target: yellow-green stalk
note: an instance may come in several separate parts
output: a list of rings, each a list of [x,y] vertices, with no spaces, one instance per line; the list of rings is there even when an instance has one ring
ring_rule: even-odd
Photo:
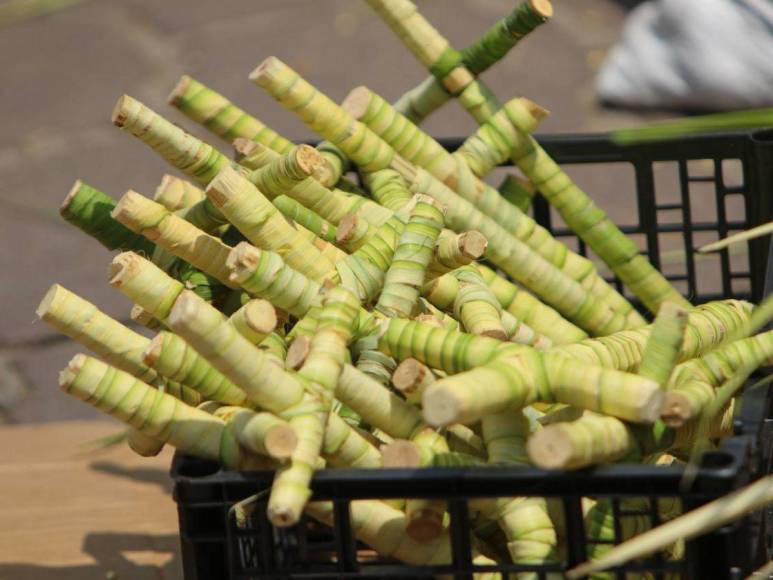
[[[694,308],[688,312],[687,323],[684,333],[684,340],[678,358],[679,362],[704,355],[725,341],[748,321],[753,306],[748,302],[736,300],[724,300],[705,304]],[[651,326],[640,329],[623,331],[610,336],[584,340],[574,344],[558,346],[549,350],[553,353],[561,353],[586,362],[633,373],[638,370]]]
[[[317,243],[318,238],[307,230],[291,226],[277,209],[258,190],[249,180],[231,168],[226,167],[212,181],[206,191],[208,198],[252,243],[261,248],[277,252],[289,266],[302,271],[314,280],[320,282],[334,270],[332,256],[325,256]]]
[[[323,298],[318,330],[312,339],[309,354],[298,373],[306,381],[304,397],[300,402],[283,411],[298,438],[298,445],[292,455],[289,464],[279,469],[274,477],[267,509],[269,518],[275,525],[286,526],[293,525],[300,519],[302,511],[311,494],[309,485],[321,452],[325,429],[332,404],[333,395],[346,359],[348,344],[352,338],[354,322],[358,314],[359,304],[355,296],[342,287],[335,287],[327,291]]]
[[[499,108],[495,98],[487,87],[475,77],[473,73],[464,66],[461,57],[418,11],[415,5],[408,0],[368,0],[368,3],[416,57],[451,95],[456,95],[465,109],[477,120],[482,121]]]
[[[114,257],[109,270],[110,284],[118,289],[136,304],[138,304],[160,321],[165,323],[174,302],[185,287],[183,283],[170,277],[150,261],[133,252],[124,252]]]
[[[392,319],[382,323],[379,347],[384,353],[400,361],[410,358],[414,358],[434,369],[438,369],[453,374],[486,364],[505,352],[509,353],[518,352],[526,347],[483,336],[477,336],[422,322],[403,319]]]
[[[432,466],[434,455],[450,452],[447,439],[438,431],[425,425],[414,433],[410,440],[404,439],[397,439],[381,448],[383,463],[385,467],[400,468],[413,468]]]
[[[188,405],[168,394],[150,386],[130,374],[79,353],[70,362],[67,368],[60,373],[59,384],[64,391],[127,423],[144,434],[170,444],[183,451],[203,458],[219,460],[225,466],[232,469],[254,469],[267,468],[270,464],[265,460],[244,451],[233,434],[228,432],[223,421],[204,411]]]
[[[427,387],[433,383],[437,378],[431,369],[416,359],[409,358],[404,360],[396,367],[391,379],[393,387],[404,396],[407,401],[416,405],[420,404],[422,396]]]
[[[55,283],[47,292],[37,309],[38,316],[57,330],[79,342],[91,350],[103,360],[157,387],[161,387],[193,404],[198,404],[200,397],[195,391],[177,384],[167,384],[153,369],[148,367],[142,359],[141,352],[150,341],[102,312],[94,305]],[[132,428],[127,435],[127,443],[134,451],[143,456],[155,456],[163,449],[163,442],[140,432]]]
[[[501,318],[502,324],[509,341],[515,343],[529,345],[541,350],[544,350],[553,346],[552,340],[534,331],[531,327],[520,321],[507,311],[501,311]]]
[[[112,198],[97,189],[78,180],[73,186],[60,207],[60,214],[65,220],[74,225],[98,241],[109,250],[131,250],[149,257],[153,254],[155,246],[151,241],[133,232],[114,219],[111,214],[116,204]]]
[[[558,422],[547,425],[529,439],[527,450],[531,461],[539,467],[550,469],[579,469],[590,465],[610,463],[618,461],[640,461],[648,456],[668,450],[683,450],[691,448],[696,441],[697,423],[691,422],[677,429],[664,429],[658,434],[653,427],[634,427],[616,418],[586,411],[580,416],[567,422]],[[732,403],[725,411],[712,420],[707,435],[712,438],[722,438],[731,434],[734,408]]]
[[[666,385],[671,374],[677,363],[679,355],[682,350],[688,318],[688,311],[677,304],[672,302],[663,302],[651,327],[639,366],[638,374],[656,381],[662,386]]]
[[[526,441],[530,434],[530,428],[528,419],[524,415],[521,409],[513,411],[493,414],[483,417],[481,423],[482,437],[486,447],[489,464],[514,465],[528,465],[529,461],[526,451]]]
[[[499,60],[525,36],[552,16],[553,10],[549,0],[529,0],[521,3],[507,16],[498,21],[471,45],[457,52],[449,47],[437,61],[442,70],[461,63],[474,75],[479,75]],[[418,85],[406,92],[394,103],[394,107],[413,122],[418,124],[430,114],[454,96],[433,74]]]
[[[468,265],[482,258],[485,253],[488,243],[485,237],[479,232],[472,230],[457,234],[449,230],[443,230],[440,234],[433,251],[433,259],[427,271],[427,277],[431,278],[439,276],[457,268]]]
[[[381,205],[393,211],[397,211],[410,201],[412,194],[402,176],[395,170],[386,168],[369,172],[363,173],[363,181],[368,188],[372,197]]]
[[[414,320],[438,327],[459,331],[461,327],[459,322],[451,316],[437,308],[424,298],[420,298],[418,304],[421,314],[417,315]]]
[[[545,564],[555,560],[558,540],[553,524],[549,516],[545,499],[537,497],[517,497],[475,502],[475,507],[480,508],[483,515],[496,521],[507,539],[507,550],[514,564]],[[509,412],[487,415],[481,421],[482,435],[488,454],[487,464],[527,466],[528,462],[525,446],[530,430],[529,422],[520,410]],[[516,576],[520,579],[535,578],[534,573],[523,573]]]
[[[283,137],[215,91],[188,75],[183,75],[168,97],[168,102],[193,120],[201,124],[226,141],[231,142],[236,138],[245,138],[262,144],[279,153],[284,153],[293,147],[293,143]]]
[[[256,345],[260,344],[263,340],[277,328],[279,320],[276,310],[272,304],[267,300],[259,299],[251,299],[229,317],[229,322],[236,327],[237,331],[251,342]]]
[[[540,334],[546,336],[556,345],[575,343],[588,337],[586,332],[569,322],[551,307],[544,304],[532,295],[508,280],[498,275],[491,269],[482,264],[476,264],[477,269],[504,309]]]
[[[130,189],[119,201],[112,213],[114,218],[131,230],[144,236],[156,244],[215,278],[222,283],[232,288],[238,287],[229,278],[229,271],[224,264],[231,249],[218,238],[206,233],[187,221],[172,213],[162,205],[149,199]]]
[[[424,393],[422,404],[424,418],[430,425],[441,426],[456,423],[471,424],[489,414],[522,408],[537,401],[562,403],[610,415],[633,422],[653,423],[660,414],[664,393],[654,381],[619,371],[586,364],[564,356],[525,348],[518,354],[496,360],[478,368],[441,379],[432,384]]]
[[[773,362],[773,331],[767,331],[749,338],[738,340],[725,344],[701,357],[690,360],[676,367],[667,386],[668,396],[663,411],[663,419],[669,426],[677,427],[689,420],[699,418],[715,397],[716,389],[740,369],[752,369]]]
[[[651,518],[647,513],[650,509],[650,503],[646,498],[622,498],[619,503],[620,510],[634,512],[630,515],[621,515],[616,518],[612,500],[607,498],[601,499],[592,506],[585,515],[584,526],[587,539],[592,541],[587,543],[587,556],[589,560],[594,560],[602,557],[613,549],[615,541],[622,542],[649,530],[652,526]],[[593,576],[598,580],[605,580],[611,577],[608,575]],[[620,537],[616,537],[619,529]]]
[[[379,500],[354,500],[350,505],[352,529],[356,538],[369,545],[381,555],[394,558],[407,563],[421,565],[448,565],[451,561],[451,547],[449,534],[445,532],[430,542],[422,543],[413,540],[406,534],[407,518],[403,512]],[[331,502],[312,502],[307,507],[307,513],[316,519],[329,525],[333,525],[333,506]],[[491,565],[495,562],[476,553],[471,554],[475,565]],[[495,573],[476,574],[476,580],[493,580]]]
[[[501,306],[489,288],[485,283],[474,267],[466,266],[456,270],[451,274],[459,283],[457,292],[453,302],[454,317],[461,322],[465,329],[472,334],[491,337],[501,340],[507,340],[509,336],[502,323],[501,314]]]
[[[165,326],[149,312],[135,303],[130,310],[129,316],[131,320],[151,330],[161,330]]]
[[[177,300],[169,320],[170,327],[236,385],[244,390],[256,405],[285,419],[283,412],[301,402],[306,392],[306,380],[286,372],[276,362],[276,358],[250,343],[215,309],[186,291]],[[380,465],[380,454],[372,445],[343,421],[331,415],[327,424],[323,449],[327,459],[334,465],[348,465],[370,467]]]
[[[146,382],[164,389],[171,394],[192,405],[198,405],[202,399],[201,395],[191,388],[176,381],[167,381],[143,361],[143,351],[151,343],[150,339],[135,332],[102,312],[94,305],[56,283],[51,287],[42,300],[37,310],[38,316],[47,323],[91,350],[106,362],[137,377]]]
[[[348,406],[364,419],[367,423],[394,438],[409,439],[420,429],[426,427],[420,413],[415,406],[397,396],[384,385],[350,365],[345,365],[335,389],[335,395],[338,400]]]
[[[168,174],[165,174],[156,190],[154,194],[153,200],[159,203],[171,211],[175,211],[187,208],[205,199],[204,191],[187,181]]]
[[[280,135],[252,116],[243,111],[223,96],[189,76],[183,75],[169,96],[168,102],[196,121],[200,123],[228,142],[232,142],[238,138],[248,139],[267,147],[280,154],[286,153],[293,147],[293,143]],[[318,149],[325,158],[324,166],[320,167],[316,177],[326,186],[333,186],[348,168],[347,161],[342,153],[328,142],[319,144]]]
[[[232,429],[239,443],[251,452],[281,461],[288,459],[297,447],[298,439],[295,432],[289,423],[268,412],[257,412],[237,406],[221,406],[212,413],[226,422],[226,429]]]
[[[271,333],[257,345],[260,350],[262,350],[272,364],[279,366],[280,368],[284,368],[284,362],[288,348],[282,332],[276,331]]]
[[[432,199],[424,196],[417,196],[415,206],[411,212],[409,220],[399,239],[393,258],[386,275],[383,289],[375,306],[376,310],[390,317],[410,317],[416,307],[420,289],[423,284],[426,269],[430,262],[436,240],[443,226],[443,212]]]
[[[249,149],[250,155],[248,159],[251,166],[268,160],[265,165],[258,168],[247,176],[269,199],[282,194],[287,195],[336,226],[347,213],[356,213],[375,226],[379,226],[392,215],[391,211],[364,197],[350,194],[336,188],[327,188],[311,177],[325,161],[315,149],[305,145],[297,146],[281,156],[274,157],[261,151],[262,147],[253,143]]]
[[[205,399],[214,401],[227,405],[234,405],[249,406],[246,393],[230,381],[194,350],[180,337],[170,332],[162,331],[147,344],[142,353],[142,359],[144,363],[168,379],[182,383],[198,392]]]
[[[619,229],[585,192],[581,190],[528,133],[529,128],[513,115],[506,115],[506,122],[502,118],[502,112],[488,123],[510,122],[515,130],[510,133],[512,140],[509,144],[508,151],[517,165],[541,193],[558,211],[567,224],[612,270],[649,309],[656,313],[663,301],[672,301],[686,308],[690,308],[690,304],[671,285],[640,253],[636,244],[622,233]]]
[[[541,193],[557,208],[566,222],[652,311],[656,313],[661,301],[672,300],[688,308],[688,303],[652,265],[640,254],[636,245],[621,232],[592,201],[586,194],[575,185],[528,133],[528,127],[515,118],[511,120],[517,127],[516,139],[509,148],[513,160]],[[458,93],[460,102],[479,123],[487,122],[501,107],[486,86],[479,82],[457,57],[449,56],[455,54],[448,42],[423,18],[410,0],[368,0],[370,4],[400,38],[407,47],[451,93]],[[438,61],[444,64],[438,70]],[[492,238],[484,231],[492,244]]]
[[[221,168],[230,165],[231,161],[213,147],[194,137],[128,95],[123,95],[116,103],[112,116],[112,123],[143,141],[171,164],[195,179],[198,183],[205,185],[216,175]]]
[[[96,306],[58,284],[53,284],[41,301],[36,311],[39,318],[60,332],[75,340],[93,352],[107,363],[123,370],[150,384],[163,385],[164,381],[159,379],[158,373],[142,361],[142,353],[151,340],[135,332],[103,312]]]
[[[251,295],[268,300],[275,306],[299,318],[303,317],[316,302],[321,288],[320,284],[286,264],[280,255],[271,251],[259,249],[243,241],[232,249],[226,264],[231,269],[231,279]]]
[[[530,207],[537,192],[536,188],[527,180],[516,175],[508,174],[498,188],[500,195],[510,203],[518,208],[523,212],[527,212]]]

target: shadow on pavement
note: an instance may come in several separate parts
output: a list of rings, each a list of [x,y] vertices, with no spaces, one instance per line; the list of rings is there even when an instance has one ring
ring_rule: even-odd
[[[112,462],[106,461],[95,461],[90,464],[90,468],[96,471],[113,475],[133,480],[138,482],[155,484],[161,487],[164,492],[171,495],[173,486],[173,483],[167,470],[156,468],[128,468]]]
[[[179,546],[179,536],[175,534],[154,535],[149,534],[96,533],[88,535],[84,541],[83,552],[93,558],[94,564],[80,564],[57,566],[37,566],[33,564],[21,563],[0,564],[0,580],[182,580],[182,576]]]

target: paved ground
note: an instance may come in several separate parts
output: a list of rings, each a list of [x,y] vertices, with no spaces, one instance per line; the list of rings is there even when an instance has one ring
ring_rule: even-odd
[[[105,282],[109,253],[61,220],[56,210],[75,179],[81,178],[118,198],[129,187],[151,194],[166,168],[149,150],[111,125],[109,115],[116,98],[125,91],[178,122],[184,118],[165,104],[165,97],[181,73],[189,73],[216,88],[290,138],[311,138],[303,126],[246,80],[248,72],[265,57],[276,54],[337,100],[361,83],[392,99],[425,76],[415,61],[361,0],[280,0],[203,2],[199,0],[93,0],[0,30],[1,107],[4,112],[0,143],[0,305],[0,403],[5,421],[26,422],[93,416],[91,409],[62,395],[56,388],[56,373],[78,349],[36,320],[34,309],[50,284],[56,281],[88,298],[116,317],[125,318],[131,305]],[[555,0],[557,17],[484,77],[503,99],[519,93],[531,97],[554,112],[543,126],[543,131],[595,131],[637,123],[638,116],[599,110],[592,95],[594,74],[608,48],[619,35],[625,9],[611,0]],[[466,44],[515,4],[511,0],[425,0],[419,4],[429,18],[460,47]],[[435,135],[464,135],[474,126],[457,105],[451,104],[426,124]],[[607,174],[592,180],[601,203],[614,198],[619,184]],[[618,207],[619,218],[630,208]]]

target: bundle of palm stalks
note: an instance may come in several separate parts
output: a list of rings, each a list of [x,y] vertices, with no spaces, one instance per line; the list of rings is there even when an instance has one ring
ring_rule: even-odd
[[[332,521],[332,505],[311,501],[310,483],[315,470],[337,468],[528,465],[567,470],[616,461],[666,463],[687,459],[697,443],[729,435],[738,382],[773,357],[773,332],[758,333],[769,311],[735,299],[692,306],[530,136],[547,111],[522,97],[501,105],[477,76],[553,13],[548,0],[526,1],[466,50],[456,52],[407,0],[368,0],[432,75],[392,105],[365,87],[355,88],[339,106],[276,57],[267,58],[248,77],[324,139],[317,147],[294,144],[199,81],[183,76],[169,97],[172,105],[234,146],[233,159],[125,94],[114,107],[113,123],[145,143],[188,178],[164,176],[153,199],[129,190],[118,201],[79,180],[64,200],[61,216],[117,254],[109,267],[109,283],[133,301],[132,318],[157,333],[152,338],[126,327],[67,289],[55,284],[39,305],[39,317],[92,350],[97,358],[77,354],[60,376],[61,389],[130,425],[129,443],[139,454],[154,455],[166,444],[237,470],[276,469],[267,517],[275,526],[291,526],[305,513],[324,522]],[[447,506],[438,500],[353,501],[352,526],[359,538],[380,553],[412,563],[449,563]],[[486,548],[486,537],[477,539],[474,563],[492,563],[498,553],[518,564],[545,564],[559,559],[562,545],[545,498],[509,498],[475,503],[476,519],[493,523],[505,551]],[[537,190],[653,315],[652,323],[598,273],[593,263],[556,239],[526,213]],[[481,125],[453,154],[416,126],[425,116],[454,96]],[[592,538],[603,540],[615,532],[609,502],[588,500],[586,518]],[[495,167],[511,158],[523,174],[497,190],[482,180]],[[591,558],[601,558],[610,545],[592,545]],[[623,532],[630,537],[650,526],[636,524]],[[655,548],[671,554],[676,537]]]

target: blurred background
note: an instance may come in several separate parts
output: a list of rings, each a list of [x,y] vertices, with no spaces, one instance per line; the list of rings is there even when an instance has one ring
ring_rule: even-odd
[[[391,100],[426,77],[426,72],[362,0],[280,0],[203,2],[196,0],[94,0],[78,2],[39,4],[50,13],[17,12],[0,27],[0,67],[3,79],[0,108],[4,112],[0,143],[0,295],[0,421],[22,423],[97,416],[97,411],[60,393],[56,385],[57,373],[80,348],[36,319],[35,308],[48,287],[55,281],[87,298],[114,317],[127,321],[130,304],[121,294],[108,286],[106,272],[112,254],[58,217],[58,207],[75,180],[80,178],[118,199],[129,187],[150,196],[169,167],[145,146],[110,123],[110,113],[117,98],[125,92],[225,150],[229,148],[165,103],[166,97],[181,74],[189,74],[217,90],[292,140],[314,138],[303,125],[247,80],[248,73],[266,56],[277,55],[337,101],[362,83]],[[502,101],[522,93],[553,112],[542,124],[541,132],[592,132],[633,125],[664,115],[605,110],[598,105],[594,86],[596,74],[608,50],[618,39],[631,1],[595,0],[555,0],[555,17],[528,37],[501,62],[482,76]],[[435,26],[457,46],[466,46],[516,5],[510,0],[419,0],[419,7]],[[476,128],[474,122],[455,101],[449,103],[427,121],[425,128],[435,136],[466,136]],[[602,201],[616,195],[608,176],[597,175],[590,191]]]

